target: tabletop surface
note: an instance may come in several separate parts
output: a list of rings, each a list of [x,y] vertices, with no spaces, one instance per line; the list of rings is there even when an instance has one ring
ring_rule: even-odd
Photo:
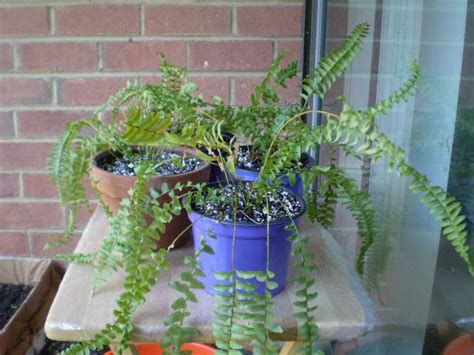
[[[309,247],[314,253],[317,266],[316,284],[315,288],[318,293],[316,317],[321,339],[327,339],[343,341],[355,338],[371,330],[377,321],[370,299],[362,286],[353,266],[349,263],[337,243],[327,231],[311,224],[306,220],[302,220],[301,232],[312,236]],[[49,313],[45,326],[46,335],[51,339],[65,341],[77,341],[89,339],[114,319],[112,312],[119,294],[123,291],[122,284],[124,273],[121,271],[111,274],[109,280],[97,288],[93,295],[91,290],[92,266],[69,265]],[[163,338],[165,328],[163,322],[168,316],[171,304],[179,295],[167,285],[187,268],[182,262],[184,257],[193,253],[192,240],[185,245],[171,252],[169,258],[171,267],[162,273],[157,284],[147,297],[147,302],[137,310],[134,321],[136,328],[134,340],[138,342],[156,342]],[[276,320],[284,330],[281,340],[296,339],[297,322],[293,316],[294,287],[292,280],[296,277],[290,268],[286,289],[274,298],[276,304],[273,310]],[[213,299],[205,291],[197,290],[196,294],[199,300],[199,304],[189,303],[190,315],[186,324],[198,328],[202,334],[193,341],[212,343],[212,319]],[[84,253],[97,251],[103,237],[107,233],[108,223],[104,212],[98,208],[89,221],[75,251]]]

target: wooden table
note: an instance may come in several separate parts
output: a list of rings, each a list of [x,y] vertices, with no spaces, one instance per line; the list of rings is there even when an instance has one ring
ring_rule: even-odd
[[[319,294],[317,301],[319,307],[316,314],[321,339],[343,341],[354,339],[369,331],[377,323],[371,302],[363,288],[353,267],[349,263],[336,242],[327,231],[303,221],[302,231],[313,236],[310,246],[314,253],[317,264],[316,288]],[[114,318],[112,312],[118,295],[122,292],[123,271],[111,274],[107,283],[99,287],[93,295],[91,291],[92,268],[87,266],[70,265],[61,284],[46,321],[45,330],[48,337],[55,340],[70,341],[80,341],[90,338]],[[163,272],[156,286],[148,295],[146,303],[137,310],[135,317],[136,334],[133,339],[137,342],[158,342],[162,339],[165,329],[163,322],[169,312],[170,304],[177,298],[177,293],[167,286],[185,269],[182,259],[193,252],[192,242],[170,253],[170,269]],[[293,315],[293,280],[295,275],[290,272],[286,290],[275,297],[276,305],[274,312],[276,320],[284,329],[281,340],[296,340],[297,325]],[[212,343],[212,297],[203,291],[196,292],[200,304],[190,303],[188,324],[201,330],[201,336],[194,340],[205,343]],[[92,216],[75,251],[84,253],[96,251],[108,228],[106,216],[99,208]]]

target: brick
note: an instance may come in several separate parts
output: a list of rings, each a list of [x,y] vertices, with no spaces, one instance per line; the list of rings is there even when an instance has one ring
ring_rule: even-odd
[[[145,6],[145,34],[173,35],[183,35],[185,34],[192,35],[231,34],[231,7],[207,6],[160,5],[158,6]]]
[[[60,227],[62,224],[62,209],[59,203],[43,202],[9,202],[0,204],[0,214],[2,217],[0,220],[0,229],[26,228],[49,228]]]
[[[56,187],[52,183],[48,173],[22,173],[24,196],[27,198],[57,198],[58,196]],[[84,186],[86,187],[87,193],[89,198],[94,198],[95,196],[90,183],[89,180],[84,180]]]
[[[57,240],[64,235],[61,233],[54,233],[30,232],[31,240],[31,255],[35,257],[43,257],[54,258],[54,256],[60,253],[69,253],[73,252],[80,238],[80,234],[78,233],[74,234],[71,239],[69,244],[66,246],[45,249],[46,244],[51,241]]]
[[[15,135],[14,128],[13,118],[11,112],[0,112],[0,137],[11,137]]]
[[[76,70],[85,71],[90,71],[96,69],[98,65],[97,47],[95,43],[30,43],[19,45],[19,53],[22,70],[40,70],[63,71],[72,71]]]
[[[218,41],[214,42],[206,41],[189,42],[189,55],[190,63],[189,68],[198,70],[267,70],[271,64],[273,57],[273,43],[270,41]]]
[[[7,256],[28,256],[29,252],[28,241],[28,237],[26,233],[22,232],[0,232],[0,255]]]
[[[4,7],[0,8],[0,36],[4,36],[11,35],[9,36],[24,35],[45,35],[49,32],[47,7],[43,6],[34,6],[30,7],[24,6],[19,7]]]
[[[86,208],[82,208],[79,212],[77,216],[77,224],[78,228],[82,228],[86,225],[90,218],[96,208],[96,204],[95,203],[91,203],[91,208],[90,210]]]
[[[47,158],[50,154],[52,145],[49,143],[16,143],[0,142],[0,169],[44,169],[47,165]]]
[[[303,62],[303,42],[300,40],[296,40],[292,41],[278,41],[278,53],[285,51],[286,55],[282,62],[282,66],[288,65],[290,62],[297,61],[298,63],[298,68],[301,70]]]
[[[139,7],[134,5],[73,5],[71,6],[60,6],[56,7],[56,34],[61,35],[128,35],[139,34]]]
[[[64,110],[35,110],[33,111],[20,111],[17,113],[18,135],[22,137],[56,137],[62,134],[66,128],[67,121],[83,118],[87,118],[92,113],[88,111]]]
[[[49,83],[40,79],[9,78],[9,79],[0,79],[0,104],[7,105],[36,104],[47,103],[51,100]]]
[[[203,96],[206,101],[210,101],[215,96],[220,97],[225,103],[229,102],[229,77],[208,77],[190,76],[189,80],[194,82],[197,86],[198,90],[196,91],[200,94],[203,94]]]
[[[235,78],[234,105],[249,105],[251,102],[251,96],[254,92],[255,86],[261,83],[263,77],[260,76],[256,77],[241,77]],[[293,103],[299,100],[298,95],[300,91],[299,86],[301,79],[300,77],[296,77],[288,82],[287,85],[288,85],[287,89],[283,89],[279,90],[279,94],[282,101],[288,103]]]
[[[28,198],[57,198],[57,192],[47,173],[22,173],[24,197]]]
[[[0,197],[3,198],[7,198],[18,197],[19,195],[19,178],[18,174],[12,173],[0,173]]]
[[[0,70],[5,71],[9,70],[9,69],[13,68],[13,63],[12,46],[9,44],[0,44]]]
[[[242,35],[273,36],[300,36],[302,33],[302,29],[303,7],[299,6],[282,6],[237,7],[237,21],[238,33]]]
[[[155,70],[159,69],[160,62],[158,53],[162,53],[166,55],[168,61],[181,67],[185,67],[185,45],[184,41],[158,41],[132,42],[114,42],[104,44],[104,68],[108,70],[132,71]]]
[[[85,79],[64,79],[59,82],[59,94],[58,94],[60,103],[68,105],[97,105],[106,103],[109,96],[115,94],[118,89],[123,87],[126,85],[127,79],[123,78],[89,78]]]

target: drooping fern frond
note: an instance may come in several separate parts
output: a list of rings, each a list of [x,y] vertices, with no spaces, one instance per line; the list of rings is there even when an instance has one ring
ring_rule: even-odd
[[[216,339],[216,345],[219,350],[215,354],[239,354],[247,342],[252,342],[254,354],[278,354],[277,344],[271,339],[270,334],[283,332],[281,328],[275,323],[271,309],[274,305],[269,291],[279,286],[271,280],[274,276],[273,272],[253,271],[244,271],[236,270],[235,274],[231,272],[215,273],[216,278],[223,282],[215,286],[215,290],[221,294],[214,295],[214,311],[213,334]],[[253,278],[265,287],[264,294],[260,294],[256,291],[258,287],[255,282],[250,282]]]
[[[91,150],[91,145],[87,143],[87,138],[78,137],[81,130],[86,127],[92,127],[96,129],[100,127],[101,123],[96,117],[92,118],[68,122],[66,132],[53,147],[52,153],[48,160],[48,164],[50,173],[50,177],[58,192],[59,198],[61,202],[67,209],[68,214],[66,227],[62,237],[47,244],[47,247],[54,247],[68,244],[77,227],[77,215],[82,207],[87,207],[89,203],[86,190],[83,184],[83,180],[89,173],[89,160],[95,152]]]
[[[367,37],[369,30],[369,25],[366,23],[361,23],[355,27],[351,34],[336,48],[328,53],[317,65],[316,69],[313,71],[303,80],[302,91],[301,95],[305,102],[304,107],[314,93],[322,99],[336,80],[345,70],[352,61],[356,54],[361,50],[363,38]]]
[[[336,195],[343,200],[343,203],[357,221],[358,233],[362,240],[356,264],[357,271],[362,275],[364,272],[364,268],[366,259],[366,255],[376,239],[377,231],[375,217],[375,211],[372,206],[370,195],[366,191],[362,191],[354,180],[345,175],[343,171],[339,169],[335,169],[340,192]]]
[[[297,300],[293,303],[297,310],[294,315],[298,322],[298,339],[302,345],[300,350],[302,354],[308,355],[315,354],[324,355],[321,351],[317,349],[317,342],[319,335],[314,314],[317,308],[315,301],[318,295],[314,288],[316,282],[314,277],[316,266],[313,261],[314,255],[308,249],[309,237],[304,235],[300,234],[296,225],[292,226],[293,233],[290,239],[293,243],[293,248],[292,253],[296,261],[293,266],[297,268],[298,272],[298,276],[295,281],[298,288],[295,294]]]
[[[351,145],[356,153],[369,156],[375,161],[386,156],[389,160],[389,169],[397,169],[401,176],[412,177],[412,182],[410,188],[414,193],[421,194],[421,202],[425,204],[429,209],[430,213],[434,214],[436,219],[440,220],[440,225],[442,229],[442,233],[449,241],[459,255],[467,265],[470,273],[474,276],[474,266],[470,257],[469,248],[466,240],[468,233],[466,229],[465,217],[461,215],[461,205],[455,198],[451,196],[439,186],[432,186],[428,178],[413,167],[405,162],[405,152],[394,144],[384,133],[380,132],[380,128],[373,122],[371,118],[351,108],[348,102],[344,99],[344,106],[339,120],[340,129],[344,129],[344,127],[350,127],[352,133],[359,136],[348,145]],[[370,128],[370,134],[367,134]]]
[[[383,100],[367,109],[364,113],[376,119],[377,119],[383,114],[387,114],[397,104],[403,101],[407,101],[409,97],[414,95],[417,87],[420,80],[421,72],[418,64],[416,61],[412,61],[410,68],[410,78],[397,90],[392,93],[388,98]]]
[[[187,310],[187,306],[189,302],[199,302],[193,291],[199,289],[204,289],[204,285],[196,278],[199,276],[204,276],[199,259],[203,253],[211,254],[215,253],[210,246],[206,243],[206,239],[202,236],[200,248],[196,252],[194,257],[186,257],[183,262],[190,267],[192,271],[186,271],[180,274],[180,281],[174,281],[169,286],[179,292],[182,295],[171,304],[172,312],[164,322],[167,328],[164,339],[161,343],[162,347],[165,348],[164,354],[180,354],[180,350],[183,344],[199,333],[199,330],[192,327],[184,327],[184,321],[190,314]]]
[[[145,296],[156,283],[161,271],[169,267],[167,260],[168,250],[162,249],[156,252],[156,241],[160,238],[162,227],[172,219],[173,215],[180,212],[181,206],[179,199],[170,197],[170,201],[162,204],[157,200],[150,201],[147,187],[149,180],[155,173],[153,167],[148,165],[140,165],[136,171],[136,182],[131,192],[129,199],[123,201],[123,218],[119,221],[121,229],[127,240],[126,251],[122,260],[126,275],[124,281],[124,291],[117,300],[117,306],[113,313],[116,318],[113,323],[107,324],[104,329],[91,340],[74,345],[67,350],[65,354],[87,353],[88,349],[102,349],[104,345],[108,345],[113,341],[119,345],[118,354],[122,354],[124,349],[129,346],[132,333],[134,328],[132,318],[137,308],[145,302]],[[144,213],[151,213],[154,219],[153,223],[149,225],[143,217]]]

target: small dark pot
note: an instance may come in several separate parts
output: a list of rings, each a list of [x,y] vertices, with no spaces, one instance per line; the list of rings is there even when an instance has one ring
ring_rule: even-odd
[[[214,285],[224,283],[215,279],[214,272],[232,272],[232,248],[234,232],[234,223],[228,222],[222,222],[205,216],[193,210],[188,216],[193,224],[192,228],[195,252],[201,248],[201,236],[205,237],[206,243],[214,250],[214,254],[201,253],[200,260],[204,274],[200,279],[208,293],[215,294]],[[267,263],[267,224],[260,225],[251,223],[237,223],[235,227],[235,240],[234,259],[235,269],[242,271],[258,271],[265,272]],[[269,224],[270,246],[270,269],[276,276],[271,280],[278,284],[277,288],[270,291],[273,296],[280,293],[285,286],[291,249],[291,243],[288,239],[292,233],[285,228],[293,223],[288,219],[274,222]],[[299,216],[292,217],[298,226],[300,218],[306,211],[306,205],[303,199],[295,194],[302,206]],[[253,279],[244,281],[250,282],[258,286],[257,292],[264,295],[265,289],[264,283]],[[209,234],[216,236],[216,238],[208,238]]]
[[[285,188],[287,188],[295,193],[299,196],[304,196],[304,189],[303,185],[302,180],[299,174],[296,175],[295,183],[293,185],[290,183],[290,179],[286,175],[282,174],[281,179]],[[255,170],[240,168],[236,168],[236,172],[240,179],[246,181],[256,181],[258,177],[260,172],[259,170]],[[314,158],[303,152],[301,161],[306,165],[304,166],[310,167],[315,164]],[[232,175],[232,177],[236,179],[236,176]]]
[[[92,176],[93,180],[97,181],[96,187],[101,193],[104,202],[115,215],[121,207],[121,201],[129,197],[128,192],[135,185],[136,177],[114,174],[98,167],[98,162],[111,156],[110,151],[104,151],[97,154],[94,158],[92,166]],[[188,182],[197,183],[207,182],[209,180],[210,168],[210,164],[206,164],[200,168],[186,173],[173,175],[152,177],[149,183],[148,187],[161,191],[162,184],[165,183],[172,187],[179,182],[184,184]],[[170,246],[175,238],[187,228],[191,224],[183,208],[180,215],[174,216],[171,222],[166,225],[166,229],[157,243],[158,248],[166,248]],[[191,234],[190,229],[183,234],[175,244],[176,248],[185,243],[190,237]],[[169,151],[196,156],[194,151],[182,148],[166,149]],[[161,203],[169,202],[169,198],[166,195],[160,198]],[[145,214],[144,218],[151,224],[151,217]]]

